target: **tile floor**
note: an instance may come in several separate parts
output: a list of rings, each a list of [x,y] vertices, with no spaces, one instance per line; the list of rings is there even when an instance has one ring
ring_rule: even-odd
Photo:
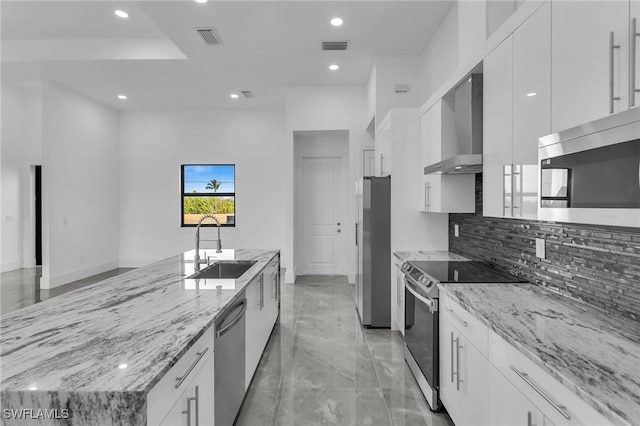
[[[33,304],[103,280],[123,273],[132,270],[132,268],[122,268],[116,269],[48,290],[41,290],[39,287],[39,280],[42,274],[42,268],[38,267],[5,272],[0,274],[0,314],[6,314]]]
[[[302,276],[293,284],[282,284],[281,314],[252,382],[237,420],[237,425],[246,426],[271,425],[393,425],[398,426],[421,425],[448,426],[453,425],[446,413],[432,413],[419,390],[416,382],[404,361],[402,340],[400,335],[387,329],[364,329],[359,322],[353,301],[353,286],[347,283],[346,277]]]

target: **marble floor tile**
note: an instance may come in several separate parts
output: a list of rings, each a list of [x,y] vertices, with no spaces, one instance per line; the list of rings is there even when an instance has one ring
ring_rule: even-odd
[[[76,281],[48,290],[44,289],[40,289],[39,284],[42,273],[42,267],[35,267],[0,273],[0,314],[6,314],[25,307],[30,306],[41,301],[64,294],[76,289],[84,287],[127,272],[133,270],[133,268],[119,268]]]
[[[283,425],[334,425],[453,426],[447,414],[431,412],[412,374],[404,361],[402,336],[398,332],[387,329],[364,329],[360,323],[354,304],[354,287],[344,276],[301,276],[292,284],[283,284],[281,290],[281,314],[249,389],[236,424],[242,426]]]

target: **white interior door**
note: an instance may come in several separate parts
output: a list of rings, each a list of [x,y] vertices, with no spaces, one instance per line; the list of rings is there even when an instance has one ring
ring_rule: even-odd
[[[344,176],[344,159],[340,157],[302,157],[299,201],[300,205],[302,238],[302,274],[346,274],[346,195],[346,186]]]

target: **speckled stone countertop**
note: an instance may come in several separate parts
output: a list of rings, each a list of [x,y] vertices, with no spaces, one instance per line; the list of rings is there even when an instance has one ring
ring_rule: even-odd
[[[0,380],[2,408],[69,409],[72,419],[32,423],[3,419],[4,424],[146,425],[146,394],[214,322],[218,316],[279,252],[275,250],[224,250],[219,256],[211,249],[208,254],[213,258],[258,261],[238,280],[199,280],[185,279],[194,272],[193,250],[185,253],[2,316],[0,320]],[[223,285],[221,290],[216,290],[216,285]]]
[[[461,261],[465,261],[470,260],[460,255],[446,251],[397,251],[393,253],[394,256],[404,262],[409,261],[439,261],[444,260]]]
[[[468,311],[537,364],[550,373],[615,424],[640,425],[640,328],[636,322],[612,316],[582,303],[551,292],[540,286],[525,284],[486,284],[480,285],[458,284],[440,284],[440,291],[449,295]]]

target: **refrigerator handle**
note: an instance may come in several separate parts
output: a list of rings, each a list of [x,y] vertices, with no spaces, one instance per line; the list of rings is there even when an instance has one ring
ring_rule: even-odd
[[[358,245],[358,224],[356,221],[355,226],[355,243],[357,247]]]

